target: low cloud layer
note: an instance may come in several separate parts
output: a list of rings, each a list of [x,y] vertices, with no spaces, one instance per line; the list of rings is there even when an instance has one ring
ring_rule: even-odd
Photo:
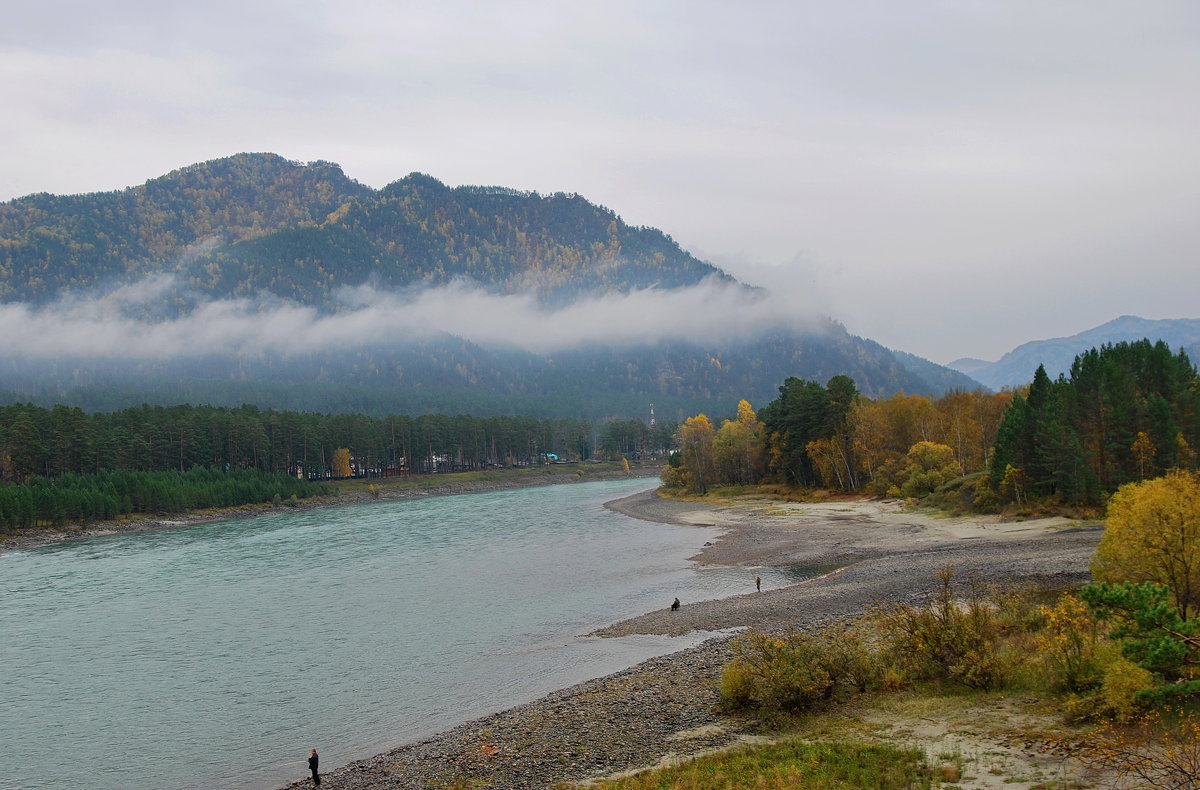
[[[529,295],[494,295],[465,283],[411,293],[383,292],[365,286],[341,291],[343,309],[331,314],[291,303],[261,303],[238,299],[203,302],[182,316],[157,320],[145,317],[176,285],[168,278],[155,278],[90,298],[68,298],[43,307],[20,304],[0,305],[0,335],[14,340],[0,356],[32,358],[76,357],[160,360],[215,355],[291,354],[392,344],[401,346],[430,335],[448,333],[485,346],[515,346],[541,353],[594,342],[618,345],[651,342],[667,338],[709,339],[746,333],[781,324],[800,328],[815,323],[814,313],[797,300],[711,280],[694,287],[669,291],[645,290],[590,299],[559,309],[545,309]]]
[[[57,1],[7,4],[0,32],[0,103],[9,122],[0,125],[0,201],[42,191],[63,194],[121,189],[190,164],[246,151],[272,151],[293,160],[335,160],[350,177],[377,188],[418,170],[450,184],[493,184],[545,193],[572,191],[615,210],[630,224],[655,226],[737,276],[765,266],[792,280],[821,278],[826,311],[860,334],[944,362],[964,355],[992,359],[1028,340],[1071,335],[1126,313],[1152,318],[1196,316],[1200,159],[1195,152],[1200,116],[1200,5],[1193,0],[973,2],[860,0],[846,3],[611,2],[383,3],[376,0],[182,3]]]

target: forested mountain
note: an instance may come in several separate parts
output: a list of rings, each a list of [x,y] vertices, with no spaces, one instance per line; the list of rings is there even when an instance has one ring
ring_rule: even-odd
[[[1138,341],[1144,339],[1154,342],[1161,340],[1174,350],[1184,349],[1192,359],[1200,358],[1200,319],[1175,319],[1153,320],[1130,316],[1123,316],[1102,325],[1069,337],[1033,341],[1020,345],[995,362],[972,359],[955,360],[949,366],[994,389],[1030,384],[1038,366],[1044,366],[1048,375],[1054,378],[1069,371],[1076,356],[1090,349],[1109,344]]]
[[[348,179],[337,165],[328,162],[296,163],[271,154],[242,154],[187,167],[141,185],[116,192],[66,196],[37,194],[0,204],[0,301],[42,303],[63,295],[157,273],[178,275],[188,291],[210,297],[271,295],[328,308],[337,288],[368,283],[381,287],[443,284],[455,278],[465,278],[499,292],[537,292],[545,301],[560,302],[587,293],[692,285],[709,276],[729,278],[713,266],[695,259],[657,229],[627,226],[615,213],[574,194],[543,195],[496,187],[448,187],[433,177],[414,173],[377,191]]]
[[[661,231],[628,225],[614,212],[574,194],[543,195],[498,187],[449,187],[429,176],[415,173],[377,190],[357,183],[330,162],[296,163],[271,154],[241,154],[184,168],[122,191],[70,196],[37,194],[0,204],[0,308],[15,326],[41,320],[39,335],[62,335],[52,352],[24,352],[20,333],[0,355],[0,396],[44,405],[65,404],[92,410],[115,410],[131,405],[192,403],[379,415],[440,413],[519,414],[596,419],[642,417],[653,402],[661,415],[679,419],[700,411],[729,415],[742,397],[762,403],[772,399],[778,382],[792,375],[822,381],[839,374],[852,376],[866,395],[885,397],[899,391],[930,394],[978,386],[963,375],[852,335],[834,320],[784,314],[784,321],[756,320],[753,298],[724,311],[724,325],[698,300],[670,310],[644,300],[622,313],[607,300],[717,288],[745,296],[762,294],[692,256]],[[506,305],[470,341],[450,333],[472,308],[455,301],[461,282],[491,294],[534,294],[533,302]],[[491,338],[490,327],[511,318],[513,310],[539,314],[525,333],[590,337],[537,353],[520,349],[521,338]],[[444,293],[441,313],[415,331],[380,326],[428,293]],[[186,335],[172,352],[127,349],[129,338],[175,337]],[[639,335],[618,331],[621,340],[604,340],[632,311],[655,317]],[[325,320],[355,327],[332,341],[313,342],[312,326]],[[220,346],[199,338],[195,317],[214,304],[224,305],[203,334],[229,341]],[[293,320],[265,344],[258,324],[288,309]],[[133,283],[151,296],[112,304],[100,296]],[[98,353],[77,350],[81,335],[108,336],[120,337]],[[358,313],[347,291],[357,287],[377,301]],[[676,325],[684,313],[700,314],[685,331]]]
[[[79,359],[33,360],[0,359],[0,399],[108,411],[134,404],[202,403],[225,406],[252,404],[262,407],[334,413],[354,411],[377,416],[393,414],[465,413],[479,415],[514,414],[592,419],[644,417],[653,403],[658,416],[678,421],[694,413],[733,414],[739,398],[762,404],[774,398],[778,382],[799,371],[821,381],[843,373],[860,382],[863,393],[884,398],[898,391],[927,394],[945,391],[904,368],[885,347],[852,335],[834,322],[806,333],[787,329],[702,343],[676,339],[621,346],[592,344],[540,355],[512,348],[489,348],[448,335],[385,346],[367,346],[342,352],[244,357],[206,357],[148,362]]]
[[[972,391],[980,387],[981,382],[967,371],[941,366],[926,359],[904,351],[892,350],[892,354],[903,368],[918,379],[923,384],[919,388],[906,390],[910,393],[944,393],[952,391]]]

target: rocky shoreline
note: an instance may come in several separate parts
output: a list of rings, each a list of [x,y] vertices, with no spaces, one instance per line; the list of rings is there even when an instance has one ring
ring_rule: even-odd
[[[609,503],[611,509],[646,520],[725,527],[729,532],[694,558],[696,562],[754,566],[798,564],[836,566],[841,569],[814,581],[775,590],[713,601],[688,602],[677,612],[653,612],[599,629],[593,635],[679,634],[751,627],[770,629],[794,625],[802,627],[857,614],[873,603],[914,599],[932,588],[938,570],[946,565],[983,581],[1028,581],[1055,587],[1073,586],[1089,580],[1088,563],[1101,534],[1100,526],[1073,526],[1060,520],[1006,524],[993,520],[955,522],[906,513],[890,503],[838,503],[828,506],[785,506],[764,502],[726,507],[663,500],[652,491]],[[325,787],[361,790],[448,787],[486,787],[496,790],[524,790],[572,786],[725,747],[745,739],[755,722],[721,715],[717,710],[719,673],[729,656],[728,632],[703,643],[549,695],[537,701],[467,723],[437,735],[343,766],[325,774]],[[297,780],[287,788],[309,787],[309,780]]]

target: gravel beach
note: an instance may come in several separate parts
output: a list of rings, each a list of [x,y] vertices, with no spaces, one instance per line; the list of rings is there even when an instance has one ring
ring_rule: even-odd
[[[1026,580],[1059,588],[1088,581],[1088,564],[1103,529],[1056,518],[1005,523],[995,517],[943,518],[904,511],[897,502],[861,501],[801,504],[746,500],[723,506],[666,500],[649,491],[609,503],[611,509],[642,520],[721,527],[727,531],[693,558],[696,563],[756,567],[803,565],[830,570],[818,579],[784,588],[712,601],[684,601],[679,611],[660,610],[598,629],[594,636],[645,634],[679,635],[751,627],[766,629],[797,625],[802,627],[859,613],[870,603],[913,599],[934,587],[937,571],[949,563],[960,574],[991,582]],[[717,714],[717,685],[721,668],[729,656],[728,631],[698,645],[555,693],[533,702],[323,773],[323,786],[331,789],[485,787],[495,790],[553,788],[631,771],[734,744],[746,736],[751,723]],[[290,783],[288,789],[312,786],[306,778]],[[303,775],[303,753],[297,753],[297,776]]]

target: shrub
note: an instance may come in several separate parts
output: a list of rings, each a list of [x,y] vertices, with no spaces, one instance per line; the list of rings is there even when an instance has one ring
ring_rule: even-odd
[[[735,639],[731,645],[735,656],[722,673],[722,698],[727,709],[758,708],[768,711],[795,713],[810,709],[827,700],[832,695],[834,680],[816,658],[820,649],[816,639],[799,631],[783,636],[760,633],[752,633]]]
[[[1092,616],[1086,604],[1074,595],[1063,595],[1054,607],[1044,606],[1039,610],[1046,619],[1037,643],[1041,653],[1056,670],[1056,688],[1070,692],[1086,691],[1095,687],[1100,683],[1102,672],[1099,655],[1103,632],[1100,621]]]
[[[841,692],[863,691],[881,682],[881,671],[871,648],[864,644],[858,631],[852,626],[836,626],[814,634],[798,631],[776,634],[750,632],[732,641],[734,657],[723,670],[721,688],[722,705],[727,709],[757,709],[767,713],[799,713],[822,705]]]
[[[863,692],[867,689],[881,687],[884,682],[884,672],[875,648],[867,644],[858,623],[841,623],[812,634],[793,630],[780,634],[748,633],[732,641],[733,658],[721,675],[721,701],[726,710],[753,708],[769,715],[800,713],[822,705],[842,693]]]
[[[975,582],[968,583],[966,598],[960,600],[953,587],[954,570],[949,565],[939,572],[939,586],[928,605],[900,604],[876,610],[875,618],[885,649],[899,666],[915,678],[949,680],[971,688],[986,690],[999,688],[1008,674],[1008,663],[1001,649],[1000,640],[1006,629],[995,603],[987,600]]]
[[[660,475],[660,479],[665,487],[671,489],[684,489],[688,485],[686,472],[674,464],[670,464],[662,468]]]
[[[999,508],[999,499],[993,487],[992,486],[990,476],[984,475],[976,482],[973,494],[973,505],[979,512],[988,513],[995,513]]]
[[[884,670],[878,658],[877,651],[865,643],[860,632],[852,625],[831,626],[821,631],[818,640],[819,649],[815,657],[839,689],[845,688],[861,692],[882,685]]]
[[[1142,707],[1137,699],[1139,693],[1153,688],[1158,685],[1152,673],[1125,658],[1121,657],[1108,666],[1103,678],[1100,696],[1104,703],[1104,710],[1121,722],[1129,721],[1138,710]]]

